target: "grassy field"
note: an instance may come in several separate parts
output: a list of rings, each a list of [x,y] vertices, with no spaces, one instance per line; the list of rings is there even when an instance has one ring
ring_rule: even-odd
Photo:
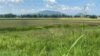
[[[60,19],[58,20],[0,20],[0,56],[100,56],[100,21],[99,19],[95,20],[88,19],[88,20],[79,19],[73,20],[75,19],[70,20]]]

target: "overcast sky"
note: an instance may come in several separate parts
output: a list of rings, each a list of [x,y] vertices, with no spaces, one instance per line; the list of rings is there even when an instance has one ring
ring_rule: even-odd
[[[100,1],[100,0],[0,0],[0,14],[10,13],[17,14],[22,14],[33,13],[44,10],[53,10],[62,12],[68,14],[74,14],[86,11],[88,14],[93,14],[100,15],[100,3],[99,5]]]

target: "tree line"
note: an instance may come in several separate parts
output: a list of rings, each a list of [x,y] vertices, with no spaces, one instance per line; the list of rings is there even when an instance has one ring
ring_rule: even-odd
[[[73,15],[75,16],[71,15],[60,14],[56,15],[58,14],[51,15],[47,15],[39,14],[32,14],[20,15],[10,14],[12,13],[8,14],[4,14],[0,15],[0,18],[17,18],[15,17],[24,18],[78,18],[82,17],[89,18],[98,18],[98,16],[96,15]],[[99,15],[99,17],[100,17],[100,16]]]

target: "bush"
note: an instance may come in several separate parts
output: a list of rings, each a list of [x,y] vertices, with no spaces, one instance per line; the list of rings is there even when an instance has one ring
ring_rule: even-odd
[[[97,16],[96,15],[93,15],[89,16],[89,18],[97,18]]]

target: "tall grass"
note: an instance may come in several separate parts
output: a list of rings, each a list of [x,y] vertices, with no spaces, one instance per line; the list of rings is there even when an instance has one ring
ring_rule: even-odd
[[[0,30],[0,56],[100,56],[100,28],[98,24],[98,26],[86,25],[82,24],[81,26],[81,24],[77,25],[67,24],[69,25],[58,25],[42,26],[25,27],[18,27],[18,28],[16,27],[11,30],[11,27],[9,31],[9,28],[4,29],[2,30],[4,31]]]

